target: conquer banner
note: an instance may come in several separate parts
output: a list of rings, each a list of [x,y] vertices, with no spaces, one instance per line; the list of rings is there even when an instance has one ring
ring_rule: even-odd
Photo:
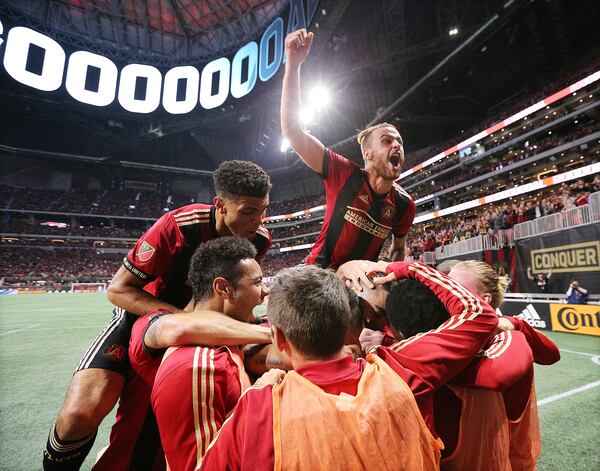
[[[518,279],[519,291],[535,293],[543,292],[554,293],[566,293],[572,280],[577,280],[582,287],[588,290],[589,294],[596,294],[594,288],[600,286],[600,224],[591,224],[584,226],[567,229],[536,237],[518,240],[516,246],[518,269]],[[528,272],[536,279],[532,280],[528,277]]]

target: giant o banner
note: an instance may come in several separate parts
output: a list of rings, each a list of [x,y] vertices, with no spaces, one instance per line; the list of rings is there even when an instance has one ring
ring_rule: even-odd
[[[200,66],[196,64],[182,64],[167,70],[161,70],[149,64],[115,64],[110,58],[88,51],[66,49],[53,38],[27,27],[16,25],[7,26],[0,17],[0,51],[4,73],[20,84],[46,93],[65,93],[75,101],[90,106],[102,107],[114,104],[131,113],[149,114],[161,109],[170,114],[186,114],[198,109],[211,109],[221,106],[228,98],[239,99],[251,93],[258,82],[266,82],[274,77],[284,62],[284,39],[286,34],[309,25],[317,9],[319,0],[290,0],[287,9],[267,26],[260,37],[243,45],[232,57],[219,57]]]

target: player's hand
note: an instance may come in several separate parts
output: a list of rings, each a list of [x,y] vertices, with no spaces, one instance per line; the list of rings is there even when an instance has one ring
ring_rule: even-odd
[[[390,273],[382,277],[377,277],[373,279],[374,286],[378,286],[383,285],[390,282],[396,281],[396,276],[394,272],[390,272]]]
[[[362,286],[371,289],[375,288],[375,286],[371,280],[370,274],[381,272],[385,272],[388,263],[381,261],[376,263],[371,261],[361,260],[355,260],[344,263],[337,269],[337,276],[351,288],[358,292],[363,290]]]
[[[507,318],[503,317],[499,317],[498,320],[498,325],[495,331],[494,330],[494,335],[498,334],[499,333],[507,331],[514,330],[514,326],[512,322],[510,322]]]
[[[271,369],[265,373],[254,383],[254,387],[258,387],[261,388],[266,386],[271,385],[279,384],[283,379],[285,375],[285,371],[278,369]]]
[[[365,328],[362,331],[359,337],[360,344],[362,349],[365,353],[369,352],[371,348],[381,345],[385,334],[381,331],[377,331]]]
[[[306,59],[309,53],[314,36],[312,32],[308,33],[306,29],[302,28],[287,35],[285,39],[285,44],[286,62],[290,65],[299,65]]]

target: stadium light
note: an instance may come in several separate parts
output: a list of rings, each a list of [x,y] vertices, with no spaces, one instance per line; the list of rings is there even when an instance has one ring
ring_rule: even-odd
[[[288,139],[287,138],[283,138],[281,143],[281,147],[280,148],[281,152],[285,152],[289,149],[290,145],[290,143]]]
[[[449,35],[451,36],[455,36],[457,35],[459,31],[457,27],[454,27],[449,30]]]
[[[309,103],[311,107],[317,110],[321,110],[327,107],[331,100],[330,92],[324,87],[319,85],[314,87],[311,91],[309,95]]]
[[[303,106],[300,112],[300,120],[303,125],[307,125],[314,122],[315,120],[315,111],[314,107],[310,106]]]

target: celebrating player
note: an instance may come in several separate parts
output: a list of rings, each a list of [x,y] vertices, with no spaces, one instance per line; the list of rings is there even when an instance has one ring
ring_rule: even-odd
[[[239,161],[226,161],[214,172],[215,197],[213,205],[201,204],[188,205],[165,214],[142,236],[124,260],[109,287],[108,298],[116,306],[113,319],[95,340],[80,362],[74,375],[63,406],[55,424],[51,429],[44,453],[44,470],[78,469],[92,446],[99,424],[115,405],[123,389],[129,368],[127,353],[132,324],[137,317],[161,309],[173,312],[183,309],[191,299],[191,289],[186,284],[190,259],[200,243],[223,236],[236,235],[249,239],[257,248],[257,261],[267,252],[271,239],[270,234],[261,225],[269,200],[270,179],[263,169],[251,162]],[[255,342],[265,341],[263,329],[258,329]],[[235,339],[237,332],[231,332]]]
[[[364,129],[357,137],[365,164],[364,169],[340,155],[328,149],[317,139],[303,129],[300,120],[301,99],[300,88],[300,65],[308,56],[314,35],[302,29],[288,35],[285,40],[286,62],[281,105],[281,121],[283,136],[288,139],[293,149],[308,166],[322,176],[325,185],[327,207],[321,232],[305,262],[323,267],[336,268],[347,261],[357,259],[376,260],[388,235],[392,233],[392,244],[388,255],[391,261],[404,260],[406,236],[414,218],[416,207],[413,200],[395,181],[400,175],[404,161],[403,141],[397,129],[388,123],[381,123]]]
[[[286,374],[282,382],[248,390],[243,396],[203,459],[201,469],[246,469],[261,470],[284,469],[338,469],[342,462],[345,469],[376,469],[384,463],[388,469],[438,469],[441,442],[433,437],[433,392],[464,368],[473,358],[499,323],[492,307],[478,303],[472,294],[457,294],[456,283],[422,264],[397,262],[393,266],[395,275],[417,279],[427,285],[443,302],[442,311],[451,313],[450,319],[436,331],[408,340],[400,352],[382,346],[365,360],[355,361],[343,352],[344,338],[351,316],[344,285],[334,274],[316,267],[298,267],[285,270],[277,276],[271,287],[268,311],[275,346],[289,358],[295,370]],[[255,445],[260,436],[260,446]]]

